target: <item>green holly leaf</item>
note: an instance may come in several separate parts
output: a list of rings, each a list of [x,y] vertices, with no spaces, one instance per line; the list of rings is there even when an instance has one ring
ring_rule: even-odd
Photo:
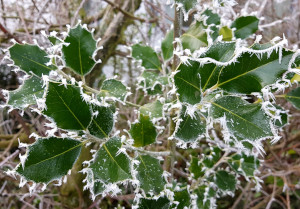
[[[196,111],[195,110],[194,117],[191,117],[186,111],[186,106],[183,106],[181,112],[180,111],[180,116],[176,126],[178,126],[177,127],[174,134],[175,138],[181,140],[185,142],[193,142],[200,138],[206,131],[206,120]]]
[[[258,30],[259,19],[257,17],[253,16],[243,16],[238,18],[232,23],[231,28],[236,28],[236,30],[234,32],[236,38],[246,39],[248,37],[254,33]]]
[[[291,91],[286,95],[285,96],[286,100],[287,100],[296,108],[300,110],[300,87],[297,88]]]
[[[129,132],[133,139],[134,139],[134,143],[133,146],[138,147],[142,147],[153,143],[156,141],[157,133],[155,127],[151,121],[149,116],[141,114],[140,115],[139,122],[137,122],[131,125],[131,128]]]
[[[193,8],[194,8],[194,7],[197,2],[197,0],[175,0],[177,4],[178,3],[182,4],[183,9],[184,7],[185,12],[187,12]]]
[[[177,205],[177,208],[174,204],[173,206],[174,208],[181,209],[188,208],[191,204],[191,198],[189,193],[187,189],[186,189],[179,191],[175,191],[174,194],[174,201],[176,201],[180,204]]]
[[[208,168],[212,168],[220,159],[222,156],[221,150],[217,147],[211,147],[211,148],[208,154],[205,155],[202,162],[204,166]]]
[[[254,176],[254,172],[259,168],[260,163],[258,159],[256,157],[252,156],[248,156],[243,153],[240,155],[236,154],[229,158],[228,162],[229,164],[237,173],[242,174],[248,176]]]
[[[162,92],[163,87],[168,84],[168,77],[162,76],[156,71],[149,70],[145,70],[144,72],[143,70],[142,76],[141,74],[139,85],[143,87],[146,92],[150,95],[152,95],[161,94]]]
[[[163,116],[163,104],[159,101],[157,100],[151,103],[146,104],[141,107],[140,108],[140,113],[144,115],[148,115],[151,119],[155,119],[162,118]]]
[[[192,156],[191,163],[190,161],[189,171],[193,174],[193,178],[196,179],[197,179],[205,174],[204,173],[202,170],[203,166],[203,164],[199,161],[201,160],[197,157]]]
[[[83,143],[79,141],[67,138],[60,138],[52,137],[50,138],[43,138],[37,139],[35,143],[29,146],[26,154],[27,157],[23,165],[19,164],[16,170],[19,174],[29,181],[33,181],[37,183],[48,183],[54,180],[58,180],[65,175],[67,175],[68,171],[72,168],[78,157],[81,151],[81,147],[83,146]]]
[[[126,180],[132,178],[130,166],[131,166],[130,157],[129,159],[128,155],[120,151],[122,144],[120,138],[114,137],[102,145],[102,146],[98,151],[93,161],[89,167],[93,173],[93,177],[95,182],[99,182],[100,181],[105,184],[118,182]],[[103,188],[103,184],[101,187],[101,183],[97,183],[99,193],[99,189]]]
[[[246,52],[241,55],[237,60],[238,61],[227,66],[222,69],[221,73],[218,73],[219,77],[219,82],[217,86],[222,89],[229,92],[236,93],[240,93],[249,94],[253,92],[260,92],[262,88],[268,85],[275,83],[278,79],[282,77],[283,73],[287,71],[290,60],[293,56],[293,52],[283,49],[281,63],[279,61],[281,54],[275,50],[270,54],[269,52],[263,53],[262,57],[260,58],[251,53]]]
[[[230,174],[226,171],[222,170],[220,170],[216,172],[215,177],[215,184],[217,185],[218,189],[225,191],[235,191],[236,184],[236,180],[234,175]]]
[[[163,171],[160,164],[158,160],[148,155],[139,155],[136,159],[139,163],[136,167],[137,174],[137,178],[140,182],[140,186],[145,192],[146,193],[153,192],[157,194],[164,189],[165,181],[162,176],[163,172]]]
[[[115,79],[108,79],[104,81],[103,82],[101,87],[101,91],[100,96],[105,97],[110,97],[115,98],[122,101],[125,101],[127,94],[127,88],[122,82]]]
[[[114,124],[114,119],[112,109],[111,111],[110,107],[98,106],[94,106],[93,105],[92,110],[95,115],[92,120],[92,121],[89,126],[88,129],[91,135],[93,135],[101,139],[104,138],[108,138],[109,133],[111,132]]]
[[[147,69],[156,69],[161,70],[161,64],[157,54],[151,47],[147,46],[143,46],[139,44],[136,44],[132,46],[132,57],[133,57],[138,60],[142,60],[142,66],[146,68]]]
[[[155,200],[156,199],[150,199],[142,198],[140,199],[140,203],[138,205],[138,209],[151,209],[155,208],[164,209],[169,209],[170,207],[170,200],[166,197],[159,197],[159,198]]]
[[[71,85],[64,86],[59,83],[49,82],[48,92],[46,98],[46,108],[43,113],[53,119],[59,128],[73,130],[84,130],[87,128],[91,121],[92,116],[91,112],[90,107],[84,100],[83,102],[80,92],[79,87],[75,87]]]
[[[212,24],[216,25],[220,25],[221,21],[220,23],[220,16],[212,11],[213,10],[207,9],[202,13],[202,14],[206,16],[207,17],[206,22],[207,25],[211,25]]]
[[[207,39],[207,35],[204,29],[205,29],[205,27],[202,22],[197,22],[190,26],[190,28],[180,37],[182,45],[184,49],[190,49],[191,51],[192,52],[201,48],[199,47],[206,47],[208,44]]]
[[[226,26],[222,26],[224,27],[220,28],[219,33],[220,36],[221,34],[223,38],[221,39],[224,41],[231,41],[233,37],[233,34],[232,29],[231,29]]]
[[[55,70],[57,68],[53,65],[46,64],[50,62],[50,58],[49,58],[47,53],[39,47],[35,45],[26,44],[22,45],[17,43],[10,48],[9,47],[10,56],[16,66],[20,67],[20,69],[28,74],[32,73],[40,77],[43,75],[48,75],[50,71]]]
[[[215,206],[211,203],[211,198],[215,198],[216,197],[216,193],[212,188],[208,188],[204,185],[199,187],[195,190],[194,191],[197,196],[197,207],[200,209],[209,209]]]
[[[32,76],[32,77],[24,81],[23,85],[21,86],[17,89],[9,92],[9,98],[7,104],[12,106],[13,108],[24,109],[30,105],[36,104],[36,99],[38,98],[42,98],[44,92],[44,88],[42,88],[43,83],[40,78],[35,77],[37,76]]]
[[[161,47],[164,60],[169,60],[173,55],[173,47],[174,49],[173,44],[174,34],[174,30],[170,30],[167,34],[165,38],[162,42]]]
[[[177,93],[179,94],[179,101],[191,104],[196,104],[200,103],[201,99],[202,92],[216,84],[218,80],[218,75],[222,68],[221,66],[218,66],[212,63],[202,65],[198,62],[194,61],[190,61],[190,65],[186,65],[182,63],[178,68],[178,72],[174,76],[175,85],[177,89]],[[217,42],[211,46],[208,50],[202,57],[208,57],[218,61],[225,62],[229,60],[233,56],[235,49],[235,43],[223,42]]]
[[[263,138],[273,136],[270,125],[270,120],[261,109],[261,105],[257,104],[251,104],[244,100],[238,97],[230,96],[223,96],[211,103],[212,105],[210,112],[211,116],[216,119],[226,116],[226,125],[229,130],[233,136],[237,137],[237,139],[242,140],[247,139],[253,141]]]
[[[63,55],[63,57],[65,61],[67,66],[71,68],[74,72],[82,76],[86,75],[87,74],[92,70],[96,63],[93,57],[95,52],[97,48],[96,46],[96,42],[93,37],[92,33],[87,30],[84,28],[79,24],[78,23],[77,27],[70,29],[68,35],[64,41],[65,43],[69,43],[69,45],[64,45],[62,49]]]

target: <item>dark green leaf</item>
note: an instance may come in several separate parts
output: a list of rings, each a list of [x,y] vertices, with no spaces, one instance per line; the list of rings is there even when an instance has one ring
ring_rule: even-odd
[[[182,209],[187,208],[191,205],[190,200],[191,202],[191,198],[189,192],[188,193],[187,189],[185,189],[181,191],[175,191],[174,194],[174,201],[177,201],[179,203],[176,208],[178,209]]]
[[[96,63],[94,59],[93,58],[94,53],[96,49],[96,42],[93,37],[91,32],[85,29],[79,24],[78,24],[76,28],[74,28],[70,29],[69,33],[65,40],[65,42],[70,44],[68,46],[64,45],[62,49],[63,54],[66,65],[72,69],[73,71],[82,76],[88,74],[93,68]]]
[[[121,181],[132,178],[131,173],[130,164],[131,164],[130,160],[128,156],[122,152],[118,152],[121,148],[122,144],[120,139],[116,137],[112,138],[104,144],[102,146],[97,153],[95,158],[89,168],[92,170],[94,179],[96,181],[102,180],[101,181],[106,184],[111,183],[115,183]],[[99,183],[100,188],[102,188]]]
[[[200,186],[202,187],[198,187],[194,192],[196,193],[197,197],[197,205],[198,209],[209,209],[213,207],[213,205],[211,203],[210,198],[215,198],[216,196],[216,195],[215,191],[211,188],[206,188],[206,186]],[[205,203],[204,201],[205,199]]]
[[[24,81],[24,84],[17,89],[9,92],[9,99],[7,103],[7,104],[12,106],[14,108],[23,109],[29,106],[29,105],[36,104],[36,99],[38,98],[42,98],[44,91],[42,87],[43,83],[40,78],[35,77],[37,76],[33,76],[27,80]]]
[[[46,98],[46,109],[42,112],[46,115],[50,117],[54,120],[58,127],[63,129],[78,130],[85,130],[90,123],[92,117],[90,107],[86,102],[82,100],[79,88],[67,84],[67,88],[59,83],[49,82],[48,92]]]
[[[219,80],[218,87],[229,92],[236,93],[240,93],[249,94],[253,92],[260,92],[262,88],[267,85],[272,84],[282,77],[283,73],[287,71],[290,60],[293,55],[293,53],[284,49],[282,51],[282,59],[280,64],[279,61],[279,52],[274,51],[270,54],[267,52],[262,55],[261,59],[253,54],[248,52],[244,53],[238,58],[236,62],[223,68],[219,76]]]
[[[200,159],[198,157],[194,157],[193,155],[191,162],[190,163],[189,170],[192,174],[193,172],[193,175],[194,179],[198,179],[200,177],[204,175],[204,172],[202,171],[203,165],[204,164],[200,163]]]
[[[45,64],[50,62],[50,58],[49,58],[47,53],[36,45],[32,45],[26,44],[22,45],[18,44],[14,44],[9,50],[11,58],[14,62],[15,65],[28,74],[31,72],[40,77],[43,75],[48,75],[51,70],[56,70],[56,67],[53,65],[49,65]]]
[[[259,19],[257,17],[253,16],[243,16],[238,18],[232,23],[231,28],[236,28],[236,30],[234,32],[236,38],[239,38],[244,39],[248,37],[254,33],[258,30]]]
[[[193,8],[194,8],[194,7],[197,2],[197,0],[174,0],[178,3],[181,3],[185,11],[187,12]]]
[[[254,176],[254,172],[258,170],[260,163],[258,159],[256,157],[252,156],[248,156],[244,154],[240,155],[237,154],[233,156],[228,160],[229,165],[237,172],[241,174],[245,174],[247,176]]]
[[[105,97],[114,97],[118,99],[119,100],[124,101],[126,98],[127,93],[127,89],[125,85],[120,81],[113,79],[108,79],[104,81],[103,82],[101,88],[101,92],[100,96]]]
[[[212,102],[212,106],[210,112],[213,118],[217,119],[226,116],[226,124],[232,135],[236,136],[240,140],[247,139],[252,141],[263,138],[273,136],[270,125],[270,120],[261,109],[261,105],[257,104],[251,104],[242,99],[238,97],[228,96],[224,96]]]
[[[288,101],[292,103],[294,107],[300,110],[300,87],[297,88],[289,92],[285,97]]]
[[[144,70],[141,76],[141,81],[139,84],[146,90],[149,95],[161,94],[162,92],[162,87],[168,84],[168,78],[160,75],[158,72],[150,70]]]
[[[141,147],[154,143],[156,139],[157,133],[155,127],[151,121],[149,116],[148,116],[141,114],[140,115],[139,122],[132,124],[129,132],[134,140],[134,142],[133,146],[137,147]]]
[[[234,175],[227,173],[229,172],[222,170],[220,170],[216,172],[216,178],[215,182],[218,188],[219,189],[225,191],[234,191],[236,186],[236,181],[235,176],[232,176]]]
[[[201,92],[213,86],[217,83],[218,79],[218,75],[222,67],[216,65],[212,63],[202,65],[198,62],[194,61],[190,61],[190,65],[186,65],[182,64],[177,68],[179,72],[175,74],[174,79],[178,95],[179,93],[179,101],[184,102],[191,104],[195,104],[200,103],[201,99]],[[209,48],[203,57],[209,57],[218,61],[226,62],[233,56],[235,49],[235,43],[223,42],[217,42]]]
[[[161,70],[161,64],[157,55],[157,54],[151,47],[147,46],[143,46],[139,44],[136,44],[132,46],[132,57],[136,58],[134,59],[138,59],[142,60],[142,66],[143,66],[147,69],[156,69]]]
[[[215,13],[211,10],[210,9],[206,9],[203,13],[207,18],[206,20],[206,24],[209,25],[213,24],[216,25],[220,25],[220,19],[219,15]]]
[[[139,161],[139,163],[136,168],[137,172],[137,178],[140,182],[140,186],[145,192],[146,193],[153,192],[157,194],[164,189],[165,181],[162,176],[163,172],[163,171],[160,164],[158,160],[148,155],[140,155],[135,159]]]
[[[157,200],[153,199],[146,199],[144,198],[140,199],[140,202],[138,206],[138,209],[155,209],[153,208],[162,209],[169,209],[170,207],[170,202],[167,197],[159,197]]]
[[[174,30],[170,30],[167,34],[165,38],[162,42],[161,47],[164,60],[166,60],[170,59],[173,55],[173,44],[174,34]]]
[[[207,168],[211,168],[219,161],[222,156],[221,150],[217,147],[211,147],[210,152],[206,155],[205,155],[203,159],[203,163]]]
[[[93,135],[101,139],[104,138],[108,138],[108,136],[112,129],[114,124],[114,119],[112,111],[110,108],[111,107],[98,106],[94,106],[92,107],[93,113],[97,113],[93,118],[91,123],[88,128],[89,131],[91,135]]]
[[[193,142],[200,138],[200,136],[204,134],[206,130],[206,123],[205,118],[204,118],[196,111],[193,118],[188,114],[186,112],[186,106],[183,106],[181,111],[180,116],[175,134],[175,138],[181,140],[185,142]]]
[[[144,115],[149,115],[151,119],[153,119],[162,118],[163,116],[163,104],[159,101],[158,100],[154,101],[154,102],[143,105],[140,109],[140,113]]]
[[[81,151],[81,146],[84,144],[79,141],[67,138],[60,138],[53,137],[49,138],[43,138],[39,139],[33,144],[29,146],[27,153],[27,157],[23,168],[21,164],[17,167],[17,172],[28,180],[30,180],[35,182],[48,183],[54,180],[57,180],[66,175],[73,166],[77,159]]]
[[[182,35],[181,38],[182,45],[184,49],[190,49],[191,51],[192,52],[201,48],[199,47],[206,47],[208,44],[207,39],[207,35],[204,29],[205,29],[202,22],[197,22],[191,26],[190,27],[187,31],[187,32]]]

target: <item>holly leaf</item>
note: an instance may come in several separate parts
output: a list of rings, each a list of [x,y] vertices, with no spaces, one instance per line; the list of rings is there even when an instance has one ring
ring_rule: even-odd
[[[40,78],[35,77],[37,76],[32,76],[32,77],[24,81],[23,85],[21,86],[17,89],[9,92],[9,98],[7,104],[12,106],[13,108],[24,109],[30,105],[36,104],[36,99],[38,98],[42,98],[44,92],[44,88],[42,87],[43,83]]]
[[[140,186],[145,192],[146,193],[153,192],[157,194],[164,189],[165,181],[162,176],[163,175],[163,171],[160,164],[158,160],[148,155],[139,155],[136,159],[139,163],[136,167],[137,174],[137,178],[140,182]]]
[[[206,16],[207,17],[206,22],[207,25],[211,25],[212,24],[216,25],[220,25],[221,21],[220,23],[220,16],[212,11],[213,10],[207,9],[202,13],[202,14]]]
[[[161,64],[156,52],[150,47],[148,46],[143,46],[139,44],[136,44],[132,46],[132,57],[133,57],[138,60],[142,60],[142,66],[146,68],[147,69],[156,69],[161,70]]]
[[[174,194],[174,201],[177,201],[179,204],[178,203],[177,208],[174,204],[173,206],[174,208],[181,209],[187,208],[191,205],[190,200],[191,202],[191,198],[189,193],[187,189],[184,189],[180,191],[175,191]]]
[[[173,55],[173,47],[174,49],[173,44],[174,34],[174,30],[170,30],[167,34],[165,38],[162,42],[161,47],[164,60],[169,60]]]
[[[296,108],[300,110],[300,87],[297,88],[291,91],[286,95],[285,96],[286,100],[287,100]]]
[[[218,87],[226,91],[233,93],[240,93],[249,94],[253,92],[260,92],[262,88],[266,86],[274,83],[282,77],[283,73],[287,71],[290,60],[293,56],[293,52],[283,49],[281,54],[275,50],[271,53],[267,52],[262,54],[260,58],[256,56],[252,53],[245,52],[238,58],[236,62],[224,67],[220,73],[218,73],[219,77]]]
[[[254,33],[258,30],[259,19],[257,17],[253,16],[243,16],[238,18],[232,23],[231,28],[235,28],[236,29],[234,32],[235,37],[238,38],[245,39]]]
[[[100,96],[105,97],[110,97],[115,98],[122,101],[125,101],[127,94],[127,88],[122,82],[115,79],[108,79],[104,81],[103,82],[101,87],[101,91]]]
[[[170,207],[170,200],[166,197],[160,197],[157,199],[150,199],[142,198],[140,199],[140,203],[138,205],[138,209],[151,209],[155,208],[164,209],[169,209]]]
[[[101,139],[104,138],[108,138],[109,133],[111,132],[114,124],[114,119],[112,111],[110,108],[111,107],[97,106],[92,106],[92,110],[95,116],[93,117],[92,121],[89,126],[88,129],[91,135],[93,135]]]
[[[215,184],[217,185],[218,189],[225,191],[234,191],[235,189],[236,184],[236,180],[234,175],[230,174],[226,171],[222,170],[220,170],[216,172],[215,177]]]
[[[181,4],[185,11],[186,12],[187,12],[193,8],[194,8],[194,7],[197,2],[197,0],[176,0],[176,2]]]
[[[194,179],[198,179],[200,177],[204,175],[204,172],[202,171],[203,165],[200,161],[201,160],[197,157],[192,156],[191,162],[190,163],[189,170],[193,175]]]
[[[223,38],[221,39],[224,41],[231,41],[233,37],[233,34],[232,29],[231,29],[226,26],[222,26],[224,27],[220,28],[219,33],[220,36],[221,34]]]
[[[122,144],[120,138],[114,137],[108,141],[102,145],[102,146],[98,151],[93,161],[89,167],[93,173],[93,177],[95,182],[100,181],[105,184],[114,183],[132,178],[130,166],[132,166],[128,155],[120,151]],[[98,183],[99,188],[101,188],[101,184]]]
[[[237,173],[242,174],[248,176],[254,176],[254,172],[257,171],[258,168],[260,164],[259,160],[256,157],[252,156],[248,156],[243,153],[241,154],[243,155],[236,154],[229,158],[228,162],[229,164]]]
[[[97,48],[96,46],[96,42],[93,37],[92,33],[87,30],[84,28],[79,24],[78,23],[77,27],[70,29],[68,35],[64,41],[66,43],[68,43],[68,45],[63,45],[62,51],[63,53],[63,57],[65,61],[67,66],[71,68],[74,72],[82,76],[86,75],[87,74],[92,70],[96,63],[93,57],[95,52]]]
[[[154,143],[156,140],[157,133],[155,127],[151,121],[149,116],[148,116],[141,114],[140,115],[139,122],[132,124],[129,132],[133,139],[134,139],[134,143],[133,146],[137,147],[141,147]]]
[[[68,172],[73,166],[80,154],[83,143],[79,141],[67,138],[60,138],[52,137],[50,138],[43,138],[37,139],[35,143],[29,146],[26,154],[27,157],[23,165],[19,164],[16,170],[19,174],[29,181],[33,181],[37,183],[45,183],[47,184],[52,181],[58,180],[65,175],[67,175]]]
[[[21,68],[20,69],[28,74],[32,73],[39,77],[42,77],[42,75],[48,75],[50,71],[55,70],[57,68],[53,65],[46,64],[50,62],[50,58],[49,58],[47,53],[39,47],[35,45],[26,44],[22,45],[17,43],[10,48],[9,49],[11,59],[14,61],[14,65],[15,65]]]
[[[53,119],[59,128],[73,130],[85,130],[91,122],[92,117],[90,107],[86,102],[82,100],[79,88],[71,85],[64,86],[59,83],[49,82],[48,92],[46,98],[46,108],[43,113]]]
[[[163,104],[159,101],[157,100],[151,103],[146,104],[141,107],[140,108],[140,113],[144,115],[148,115],[151,119],[155,119],[162,118],[163,116]]]
[[[190,26],[190,28],[180,37],[182,45],[184,49],[190,49],[192,53],[193,52],[200,49],[200,47],[206,47],[208,44],[207,39],[207,35],[204,29],[205,29],[205,27],[202,22],[197,22]]]
[[[215,119],[224,118],[225,115],[226,125],[230,132],[235,137],[240,140],[247,140],[254,141],[259,139],[273,136],[270,125],[270,120],[261,109],[261,105],[257,104],[251,104],[244,100],[238,97],[230,96],[224,96],[215,100],[212,104],[210,111],[211,116]]]
[[[163,87],[168,84],[168,78],[164,76],[161,76],[158,72],[150,70],[145,70],[140,77],[140,80],[139,85],[141,85],[148,94],[151,95],[161,94],[162,92]]]
[[[193,142],[200,138],[202,134],[206,133],[206,122],[204,118],[196,111],[195,112],[193,117],[192,117],[186,112],[187,108],[186,106],[183,106],[181,112],[180,111],[180,116],[176,126],[175,134],[175,138],[181,140],[185,142]]]
[[[194,61],[190,61],[189,65],[182,64],[178,67],[178,71],[174,77],[175,85],[177,89],[177,93],[179,94],[179,100],[193,105],[200,103],[203,91],[213,86],[217,83],[218,79],[218,75],[222,68],[213,63],[203,65],[198,62]],[[217,61],[225,62],[229,60],[233,56],[235,49],[235,43],[225,42],[218,42],[213,44],[202,57],[208,57],[213,59]]]
[[[197,196],[197,207],[200,209],[209,209],[213,207],[214,207],[212,201],[211,203],[211,198],[215,198],[216,197],[216,193],[212,188],[208,188],[205,186],[201,186],[194,190],[194,191]]]

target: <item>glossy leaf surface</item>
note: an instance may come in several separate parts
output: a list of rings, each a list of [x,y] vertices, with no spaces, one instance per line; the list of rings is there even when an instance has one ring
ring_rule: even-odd
[[[70,29],[69,33],[65,40],[64,41],[69,44],[68,46],[64,45],[62,49],[63,55],[65,61],[67,66],[71,68],[74,72],[82,76],[88,74],[93,68],[96,63],[94,59],[93,58],[94,53],[96,49],[96,42],[93,37],[91,32],[90,32],[84,28],[79,24],[78,23],[77,27]]]
[[[169,209],[170,207],[170,200],[168,198],[164,197],[159,197],[157,200],[153,199],[151,199],[141,198],[140,202],[138,206],[138,209],[151,209],[155,208],[164,209]]]
[[[289,92],[285,97],[288,101],[292,103],[294,107],[300,110],[300,87],[297,88]]]
[[[164,60],[169,60],[173,55],[173,47],[174,49],[173,44],[174,34],[174,30],[170,30],[167,34],[165,38],[162,42],[161,47]]]
[[[258,30],[259,19],[257,17],[253,16],[243,16],[238,18],[232,23],[231,28],[236,28],[236,30],[234,32],[235,37],[238,38],[244,39],[248,37],[254,33]]]
[[[25,45],[16,44],[9,48],[9,50],[11,59],[13,60],[15,65],[28,74],[32,73],[31,72],[40,77],[43,75],[48,75],[51,70],[55,70],[57,68],[53,65],[48,65],[46,64],[50,62],[50,58],[49,58],[47,53],[39,47],[35,45],[23,44]]]
[[[115,79],[108,79],[104,81],[103,82],[101,87],[101,91],[100,96],[105,97],[113,97],[119,99],[117,100],[125,101],[127,93],[127,89],[125,85],[122,82]]]
[[[227,173],[229,172],[222,170],[220,170],[215,173],[216,178],[215,182],[218,188],[219,189],[225,191],[233,191],[235,190],[236,182],[235,176],[232,176],[234,175]]]
[[[140,155],[135,159],[140,162],[136,169],[137,171],[137,178],[140,182],[140,186],[145,192],[146,193],[153,192],[157,194],[164,189],[165,181],[162,176],[163,172],[163,171],[160,164],[158,160],[148,155]]]
[[[111,107],[98,106],[94,106],[93,105],[92,110],[95,115],[92,120],[91,124],[89,125],[88,129],[90,133],[91,134],[101,139],[104,138],[108,138],[108,136],[112,129],[114,124],[114,119],[112,111],[110,108]]]
[[[67,84],[67,89],[65,86],[58,83],[49,82],[48,92],[46,98],[46,104],[47,108],[42,112],[46,115],[53,119],[59,128],[65,129],[76,130],[85,130],[90,123],[92,117],[90,107],[86,102],[82,100],[79,88]]]
[[[80,153],[81,149],[82,143],[76,140],[71,139],[67,138],[60,138],[52,137],[47,139],[45,138],[38,139],[35,143],[29,146],[27,153],[27,157],[24,166],[24,170],[21,164],[18,167],[16,171],[28,180],[36,182],[48,183],[54,180],[58,180],[65,175],[67,175],[68,171],[72,168],[78,157]]]
[[[24,84],[17,89],[9,92],[9,99],[7,103],[7,104],[12,106],[14,108],[23,109],[29,106],[29,105],[36,104],[36,98],[42,98],[44,92],[44,88],[42,88],[43,83],[40,78],[38,78],[34,76],[32,76],[32,77],[24,81]]]
[[[157,54],[151,47],[147,46],[143,46],[139,44],[136,44],[132,46],[132,57],[139,60],[139,59],[142,60],[142,66],[146,68],[147,69],[156,69],[161,70],[161,64],[160,62]]]
[[[157,133],[155,127],[151,121],[149,116],[141,114],[140,115],[139,122],[132,124],[129,132],[134,140],[134,142],[133,146],[137,147],[141,147],[154,143],[156,139]]]
[[[244,154],[240,155],[237,154],[233,156],[228,160],[230,166],[237,172],[241,174],[245,174],[247,176],[254,176],[254,172],[258,170],[260,164],[258,159],[253,156],[248,156]]]
[[[143,105],[140,109],[140,113],[144,115],[150,115],[148,116],[152,119],[158,118],[162,118],[163,116],[163,104],[159,101],[158,100],[154,101],[154,102]]]
[[[242,99],[238,97],[228,96],[224,96],[212,102],[211,114],[213,118],[217,119],[218,118],[226,117],[226,126],[230,131],[232,135],[236,137],[240,140],[247,139],[252,141],[263,138],[273,136],[269,122],[269,119],[261,109],[261,105],[257,104],[251,104]]]
[[[122,145],[120,138],[114,137],[102,145],[102,146],[98,151],[94,159],[89,168],[92,170],[93,174],[94,180],[100,180],[106,184],[110,183],[114,183],[128,179],[132,179],[130,167],[131,162],[128,156],[122,152],[118,153]]]

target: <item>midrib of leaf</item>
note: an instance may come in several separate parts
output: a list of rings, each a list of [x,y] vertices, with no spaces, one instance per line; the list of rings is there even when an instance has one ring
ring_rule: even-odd
[[[98,124],[94,119],[92,119],[94,123],[104,135],[107,139],[108,137],[108,136]]]
[[[201,91],[200,88],[197,87],[191,83],[180,77],[176,77],[182,80],[191,86],[195,88],[200,91]]]
[[[251,23],[244,26],[239,29],[236,30],[235,33],[238,31],[240,31],[240,30],[245,28],[249,26],[250,25],[251,25],[256,21],[252,21]]]
[[[253,126],[260,130],[264,133],[265,133],[264,130],[257,126],[253,123],[238,115],[226,108],[221,106],[221,105],[214,103],[213,101],[212,104],[224,110],[237,117],[240,119],[241,119]]]
[[[19,54],[15,52],[14,51],[15,54],[23,58],[27,59],[27,60],[32,62],[47,69],[47,70],[51,70],[50,71],[54,69],[49,68],[49,67],[38,62],[36,62],[36,61],[24,56]]]
[[[143,58],[152,64],[160,70],[161,70],[160,66],[157,65],[153,62],[152,61],[150,58],[149,60],[147,56],[143,56]],[[158,55],[154,52],[156,56]]]
[[[243,76],[255,71],[260,68],[270,64],[271,63],[275,61],[278,61],[278,59],[274,59],[276,60],[273,60],[257,67],[249,71],[247,71],[243,73],[228,80],[223,82],[224,83],[217,84],[217,87],[219,87],[231,81]],[[225,68],[221,68],[223,69],[221,70],[219,76],[221,75],[222,71]],[[283,58],[287,56],[284,56],[283,56],[282,59],[285,59]],[[286,55],[288,56],[290,55]]]
[[[109,156],[113,161],[114,162],[115,162],[118,167],[127,175],[131,175],[127,173],[118,163],[111,154],[109,150],[107,148],[105,144],[103,144],[103,146],[105,150],[108,154]]]
[[[54,156],[43,160],[37,163],[29,165],[30,166],[26,166],[27,168],[33,166],[34,166],[47,161],[53,159],[62,155],[66,153],[71,151],[76,148],[83,145],[84,144],[86,143],[84,142],[81,143],[65,151]]]
[[[81,75],[83,76],[82,62],[81,51],[80,46],[81,42],[80,44],[80,39],[78,39],[78,51],[79,55],[78,53],[80,66]]]
[[[188,36],[201,42],[202,43],[206,44],[205,45],[207,44],[200,39],[195,36],[192,35],[187,33],[185,33],[181,36],[183,37],[184,36]]]
[[[145,168],[145,173],[149,180],[151,177],[150,175],[149,175],[147,171],[147,167],[144,161],[140,155],[139,157],[142,163]]]
[[[85,128],[78,118],[77,117],[73,112],[68,106],[63,99],[59,94],[54,86],[54,89],[56,93],[61,100],[65,106],[77,121],[79,123],[83,130],[85,130]]]

